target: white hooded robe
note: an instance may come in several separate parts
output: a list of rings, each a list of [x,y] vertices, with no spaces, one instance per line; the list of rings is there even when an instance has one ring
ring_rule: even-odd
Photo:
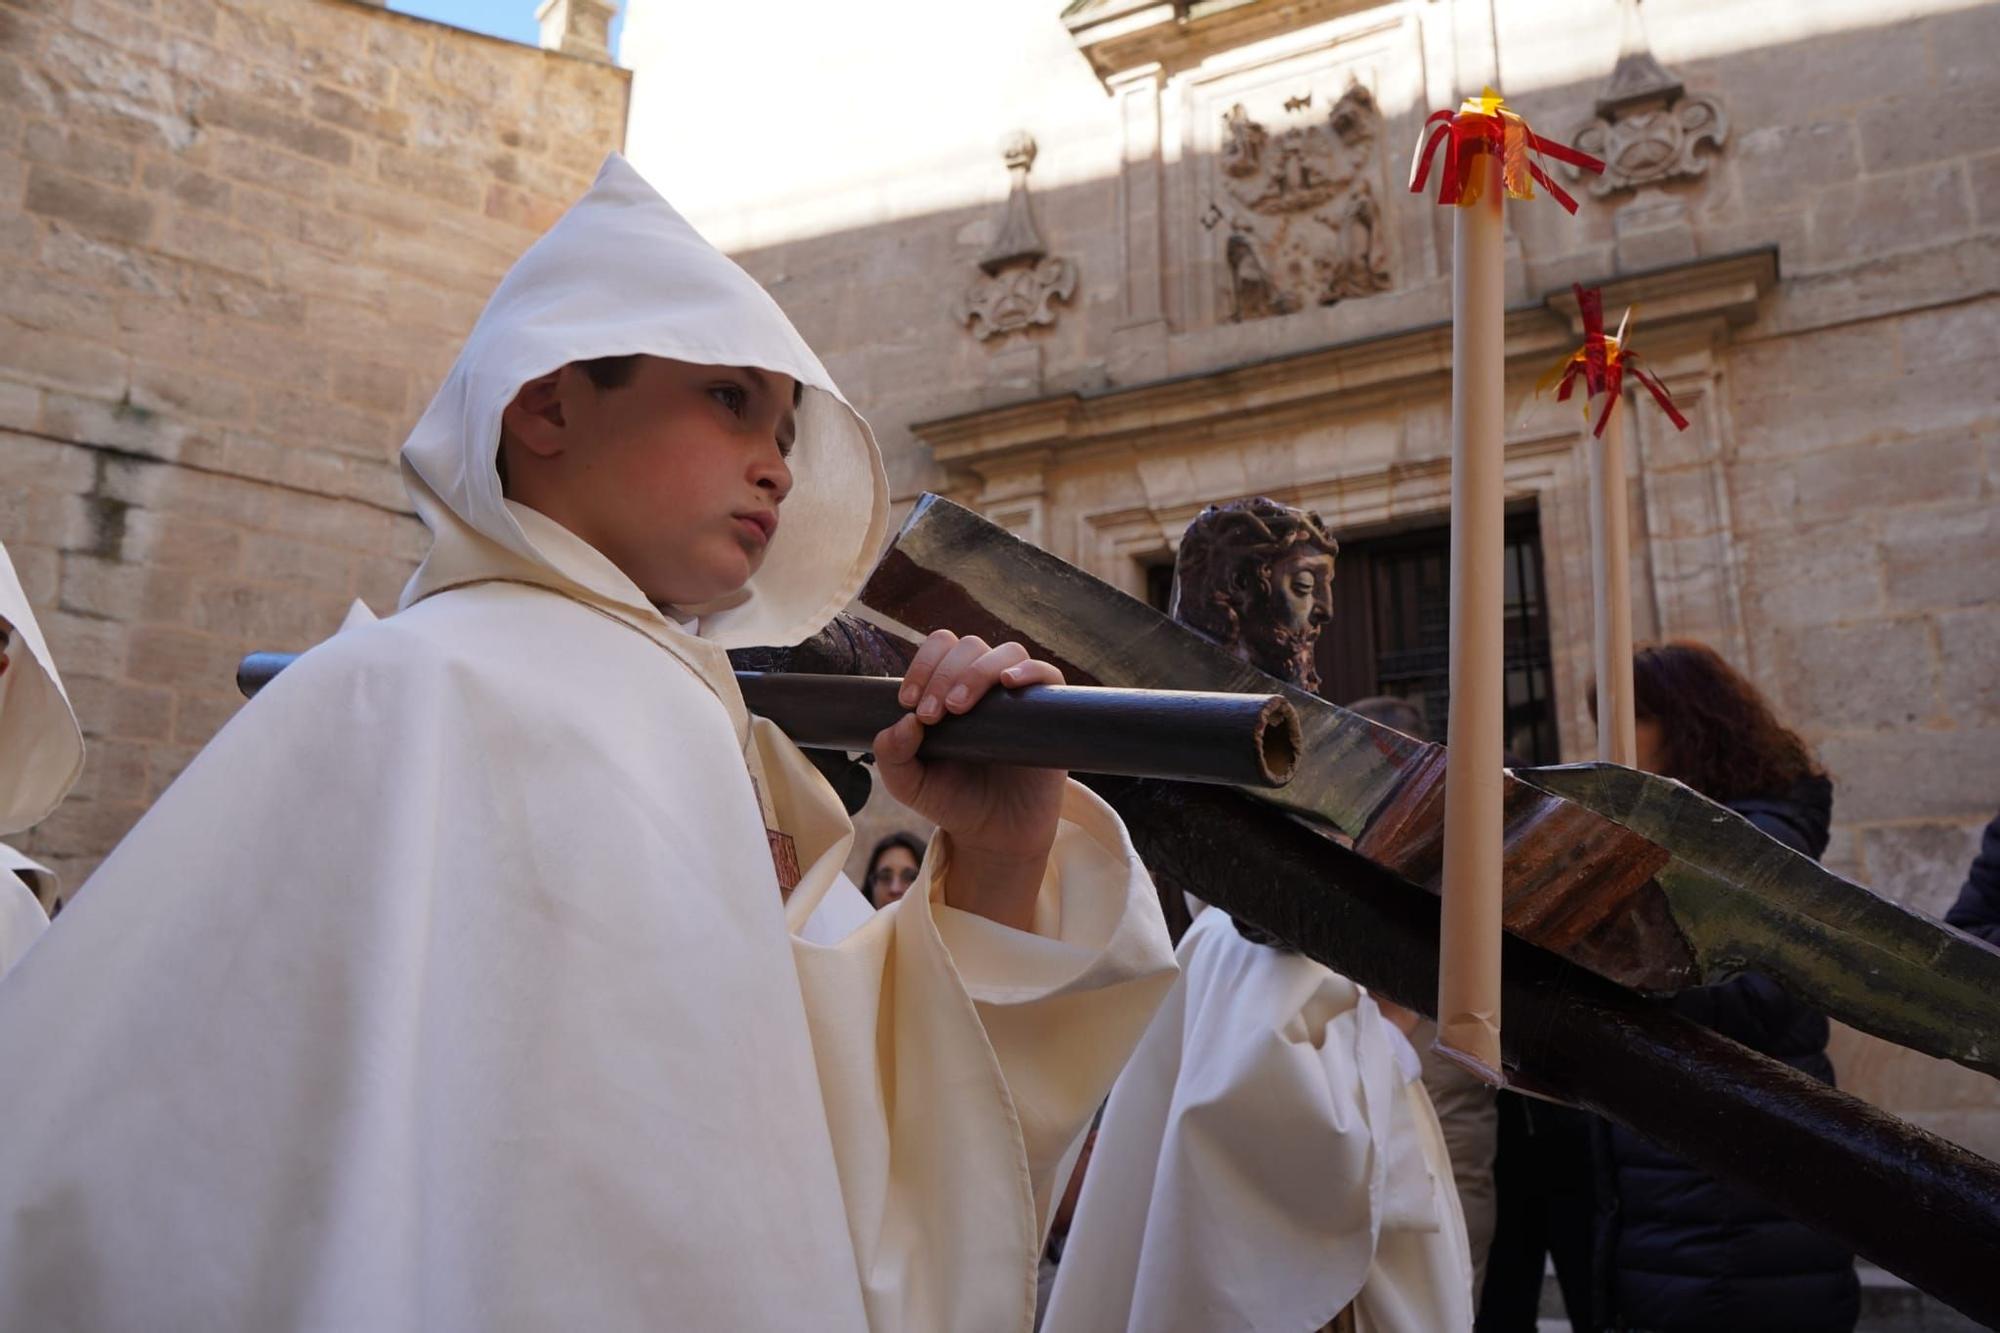
[[[405,477],[436,544],[391,618],[346,630],[303,657],[230,722],[122,844],[0,991],[0,1069],[33,1068],[10,1092],[0,1152],[0,1328],[268,1330],[1011,1330],[1030,1325],[1038,1253],[1056,1179],[1171,978],[1172,962],[1153,891],[1115,815],[1072,786],[1030,935],[945,906],[951,846],[941,837],[910,894],[827,947],[797,935],[839,873],[854,833],[835,794],[787,739],[743,709],[724,648],[800,640],[845,604],[877,554],[887,503],[873,440],[773,301],[614,156],[588,194],[509,272],[404,451]],[[699,611],[698,637],[659,611],[605,558],[549,520],[502,499],[494,465],[501,410],[520,384],[570,361],[635,352],[784,373],[806,386],[782,527],[747,595]],[[804,880],[781,899],[765,828],[794,837]]]
[[[7,667],[0,675],[0,837],[30,828],[54,810],[77,780],[84,761],[83,737],[36,618],[4,545],[0,545],[0,616],[11,628]],[[0,843],[0,976],[4,976],[48,926],[46,907],[56,899],[57,889],[54,873],[13,848]]]
[[[1398,1035],[1365,990],[1307,957],[1244,940],[1224,911],[1202,910],[1179,945],[1182,972],[1112,1091],[1066,1243],[1041,1333],[1316,1333],[1352,1304],[1359,1333],[1465,1333],[1473,1319],[1469,1252],[1442,1136],[1414,1064],[1397,1059]]]

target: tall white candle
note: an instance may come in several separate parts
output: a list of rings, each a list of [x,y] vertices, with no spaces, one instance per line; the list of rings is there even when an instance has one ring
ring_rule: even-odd
[[[1636,759],[1626,467],[1622,439],[1623,405],[1615,405],[1601,437],[1591,433],[1606,406],[1606,395],[1600,393],[1591,396],[1585,429],[1590,465],[1590,506],[1595,623],[1595,677],[1597,686],[1598,759],[1631,767]]]
[[[1469,186],[1477,181],[1477,202],[1455,209],[1449,711],[1438,1011],[1438,1049],[1492,1083],[1503,1083],[1499,1046],[1502,895],[1504,722],[1503,593],[1504,541],[1503,437],[1505,334],[1501,161],[1496,153],[1480,152],[1471,163]]]

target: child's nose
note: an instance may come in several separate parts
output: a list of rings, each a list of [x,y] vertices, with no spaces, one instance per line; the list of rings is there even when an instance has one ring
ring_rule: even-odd
[[[772,493],[773,499],[780,502],[787,496],[792,485],[792,474],[787,462],[774,446],[767,456],[760,457],[753,467],[753,482],[760,489]]]

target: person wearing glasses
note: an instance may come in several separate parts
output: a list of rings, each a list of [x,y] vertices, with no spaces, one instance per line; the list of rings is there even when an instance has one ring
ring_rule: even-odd
[[[865,879],[865,890],[871,903],[878,909],[898,900],[918,880],[923,854],[923,842],[914,834],[898,830],[886,836],[877,843],[871,854]]]

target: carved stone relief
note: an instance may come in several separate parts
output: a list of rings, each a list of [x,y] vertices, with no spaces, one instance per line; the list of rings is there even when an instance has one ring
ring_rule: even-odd
[[[953,305],[953,317],[959,324],[971,323],[974,336],[983,341],[1032,326],[1054,324],[1058,315],[1052,303],[1071,299],[1077,286],[1077,269],[1071,260],[1050,255],[1034,221],[1029,199],[1027,178],[1038,150],[1034,139],[1023,131],[1010,138],[1003,151],[1012,182],[1003,220],[995,241],[978,262],[984,276],[972,281]]]
[[[1700,94],[1652,109],[1632,112],[1616,119],[1601,116],[1580,127],[1573,140],[1578,149],[1604,159],[1607,170],[1589,183],[1592,194],[1601,198],[1615,191],[1678,178],[1693,178],[1706,173],[1707,158],[1696,154],[1703,143],[1719,149],[1727,138],[1727,118],[1717,98]]]
[[[1224,114],[1219,166],[1221,190],[1200,219],[1205,227],[1228,226],[1224,248],[1229,318],[1238,322],[1371,295],[1392,286],[1382,218],[1375,191],[1381,118],[1370,92],[1356,84],[1322,113],[1315,113],[1313,93],[1287,97],[1280,115],[1290,121],[1275,130],[1253,117],[1240,102]]]
[[[1719,151],[1728,134],[1727,118],[1719,99],[1709,95],[1687,95],[1680,80],[1659,63],[1648,48],[1635,0],[1628,9],[1625,47],[1597,99],[1595,117],[1581,124],[1571,136],[1576,147],[1606,161],[1606,171],[1588,181],[1592,195],[1601,198],[1617,191],[1704,175],[1709,159],[1697,152],[1704,144]],[[1578,170],[1565,164],[1570,179],[1581,178]]]

